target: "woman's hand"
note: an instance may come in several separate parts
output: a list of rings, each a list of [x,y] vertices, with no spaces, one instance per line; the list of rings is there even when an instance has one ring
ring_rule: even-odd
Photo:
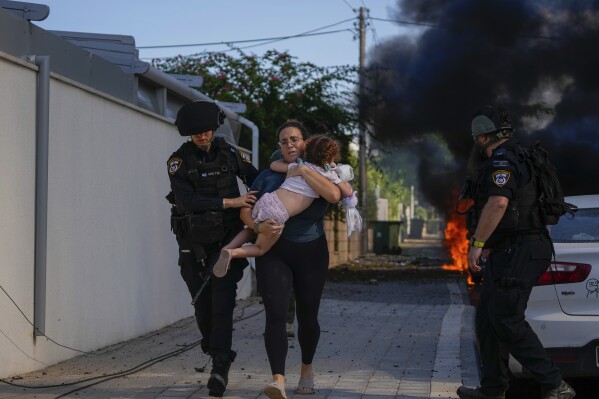
[[[297,176],[302,176],[302,168],[306,168],[306,166],[302,165],[296,165],[298,166],[293,166],[287,170],[287,178]]]
[[[257,199],[255,195],[259,191],[250,191],[245,194],[239,197],[235,198],[224,198],[223,205],[224,209],[233,208],[251,208],[255,203]]]
[[[329,203],[336,203],[340,201],[341,195],[339,187],[331,182],[330,180],[317,171],[305,165],[300,165],[297,169],[299,173],[305,180],[308,185]]]
[[[285,224],[277,224],[274,220],[270,219],[259,223],[257,230],[259,234],[263,234],[268,237],[275,237],[281,235]]]

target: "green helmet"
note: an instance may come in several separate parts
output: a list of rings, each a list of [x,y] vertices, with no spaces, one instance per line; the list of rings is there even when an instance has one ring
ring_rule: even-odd
[[[488,105],[476,113],[473,118],[471,124],[472,137],[485,134],[495,134],[499,139],[510,137],[514,134],[511,118],[506,109],[500,106],[492,105]]]

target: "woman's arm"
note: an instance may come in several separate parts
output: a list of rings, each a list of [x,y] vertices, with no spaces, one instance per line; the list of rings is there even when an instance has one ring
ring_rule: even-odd
[[[336,203],[340,201],[341,197],[341,193],[339,187],[317,171],[305,165],[300,165],[297,167],[292,167],[288,173],[288,177],[301,175],[312,189],[325,199],[328,203]]]
[[[343,181],[338,184],[338,185],[341,195],[342,198],[350,197],[353,191],[352,187],[348,182],[344,181]]]
[[[288,163],[283,160],[276,160],[278,161],[273,161],[270,165],[270,169],[276,172],[285,173],[287,173],[289,165],[289,163]]]

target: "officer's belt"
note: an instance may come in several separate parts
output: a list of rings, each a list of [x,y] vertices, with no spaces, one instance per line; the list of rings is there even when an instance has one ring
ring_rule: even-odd
[[[545,238],[549,238],[546,233],[532,233],[530,234],[521,234],[508,237],[502,239],[495,244],[489,246],[493,251],[498,251],[514,247],[526,242],[536,241]]]

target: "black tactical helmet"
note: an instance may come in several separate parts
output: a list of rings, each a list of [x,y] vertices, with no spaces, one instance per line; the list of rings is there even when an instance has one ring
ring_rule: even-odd
[[[181,107],[178,112],[175,123],[181,136],[189,136],[209,131],[214,131],[223,124],[226,116],[224,112],[216,103],[205,101],[195,101]]]
[[[500,139],[510,137],[514,134],[511,118],[506,109],[500,106],[494,105],[487,105],[475,114],[472,120],[471,125],[472,136],[475,137],[484,134],[494,134]]]

